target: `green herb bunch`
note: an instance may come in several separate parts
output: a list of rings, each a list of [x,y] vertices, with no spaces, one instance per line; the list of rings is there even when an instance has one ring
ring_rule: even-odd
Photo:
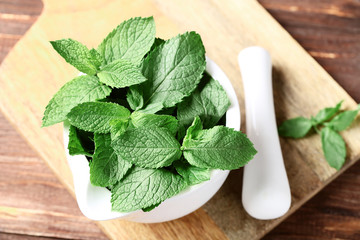
[[[356,110],[346,111],[340,111],[342,100],[335,107],[331,107],[320,110],[316,116],[309,119],[304,117],[299,117],[284,121],[278,128],[279,135],[284,137],[301,138],[306,136],[312,129],[317,133],[321,135],[322,148],[325,156],[325,158],[330,166],[338,170],[343,166],[346,156],[346,146],[344,140],[338,132],[346,129],[355,119],[360,109],[360,104]]]
[[[165,200],[177,194],[188,186],[209,180],[211,169],[236,169],[246,164],[256,153],[252,143],[244,134],[224,126],[216,126],[223,117],[230,104],[226,93],[219,83],[205,72],[205,50],[200,36],[194,32],[187,32],[165,41],[155,37],[155,25],[153,17],[130,19],[122,23],[107,36],[96,49],[90,49],[73,39],[64,39],[50,42],[55,50],[69,63],[86,75],[78,76],[64,85],[52,98],[46,108],[43,119],[43,127],[65,121],[70,124],[68,149],[71,155],[82,154],[88,156],[90,167],[90,182],[96,186],[107,187],[112,193],[112,207],[114,211],[126,212],[142,209],[148,212]]]

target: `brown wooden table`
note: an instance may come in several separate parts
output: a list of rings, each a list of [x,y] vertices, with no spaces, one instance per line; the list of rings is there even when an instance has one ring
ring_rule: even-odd
[[[0,239],[41,239],[54,238],[77,239],[108,239],[96,225],[82,216],[74,200],[43,162],[0,113]],[[309,53],[341,84],[356,101],[360,103],[360,2],[356,0],[323,0],[315,1],[305,0],[301,1],[289,0],[260,0],[260,2]],[[360,161],[338,178],[266,236],[265,239],[360,239]],[[0,63],[18,40],[25,34],[27,29],[35,22],[42,9],[42,4],[40,0],[0,0]]]

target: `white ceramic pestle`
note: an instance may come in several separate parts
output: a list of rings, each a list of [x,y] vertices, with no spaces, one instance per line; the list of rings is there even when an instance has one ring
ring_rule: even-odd
[[[243,205],[248,214],[255,218],[264,220],[278,218],[285,214],[289,209],[291,202],[291,196],[289,184],[284,164],[276,125],[272,87],[272,79],[271,75],[272,69],[271,59],[269,53],[263,48],[254,46],[243,50],[238,54],[238,59],[244,87],[246,112],[246,131],[249,138],[253,143],[258,152],[253,159],[245,166],[244,170],[242,196]]]

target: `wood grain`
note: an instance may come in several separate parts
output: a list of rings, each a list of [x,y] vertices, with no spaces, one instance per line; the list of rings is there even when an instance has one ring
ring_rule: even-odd
[[[0,116],[0,239],[40,239],[53,239],[59,238],[78,239],[107,239],[100,229],[92,222],[84,217],[79,210],[77,205],[73,198],[45,164],[21,137],[4,117],[1,113]],[[30,0],[14,1],[6,1],[2,0],[0,4],[0,63],[4,60],[5,56],[15,44],[36,20],[42,9],[42,2]]]
[[[29,146],[10,125],[2,115],[0,118],[0,167],[1,171],[0,178],[0,232],[20,234],[19,238],[25,235],[31,235],[49,237],[55,237],[71,239],[108,239],[94,223],[83,216],[73,198],[59,181],[33,150]]]
[[[20,234],[12,234],[0,233],[0,239],[5,240],[51,240],[64,239],[62,238],[56,238],[50,237],[52,238],[47,237],[37,236],[24,235]]]
[[[319,1],[305,0],[300,1],[294,0],[258,0],[282,25],[330,74],[357,102],[360,102],[360,77],[360,66],[360,2],[355,0],[323,0]]]
[[[360,239],[360,161],[335,180],[295,213],[287,219],[265,237],[266,240],[285,240],[289,239],[296,240],[308,239],[317,240],[340,239]]]
[[[231,178],[231,179],[235,179],[232,181],[236,181],[239,177],[240,179],[240,174],[236,173],[235,172]],[[238,196],[239,198],[238,193],[235,192],[233,195],[236,197],[233,199],[237,200],[236,199]],[[303,189],[303,191],[312,191],[314,190],[310,188],[308,189],[304,188],[306,189]],[[277,78],[282,78],[281,75],[282,77],[281,73],[282,75],[281,71],[277,74],[279,74],[279,77]],[[230,184],[230,188],[226,188],[231,190],[229,191],[233,191],[231,189],[231,185]],[[302,178],[299,178],[303,176],[298,176],[297,179],[301,179]],[[299,174],[295,172],[292,174],[296,175],[296,174],[300,175]],[[316,189],[316,185],[317,184],[313,185]],[[301,161],[299,161],[300,166],[301,165]],[[261,228],[264,226],[258,226]],[[320,180],[320,185],[322,184]],[[301,196],[297,196],[300,198],[301,198]],[[320,172],[321,174],[321,171]],[[295,178],[296,180],[296,177]],[[210,209],[211,211],[211,208]]]
[[[7,54],[15,44],[25,33],[29,28],[36,20],[40,14],[43,6],[41,0],[1,0],[0,5],[0,63],[4,59]]]

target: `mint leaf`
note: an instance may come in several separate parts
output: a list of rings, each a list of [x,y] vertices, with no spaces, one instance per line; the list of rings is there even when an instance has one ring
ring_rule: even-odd
[[[130,111],[124,107],[117,104],[112,103],[98,102],[87,102],[79,105],[73,108],[67,115],[67,117],[71,124],[82,130],[89,131],[97,133],[106,133],[110,132],[111,128],[111,122],[117,120],[122,121],[126,121],[130,115]]]
[[[147,207],[141,209],[145,212],[149,212],[156,208],[157,207],[162,203],[160,201],[159,203],[152,205],[148,207]]]
[[[115,120],[110,122],[111,129],[110,130],[111,135],[111,139],[114,139],[118,137],[125,132],[129,125],[129,121],[127,120]]]
[[[91,139],[92,137],[92,133],[90,133],[76,129],[77,128],[71,125],[69,129],[69,141],[68,146],[69,154],[72,155],[81,155],[92,156],[93,150],[94,150],[93,145],[93,143]]]
[[[223,126],[217,126],[208,130],[199,130],[195,127],[191,132],[192,136],[185,136],[182,147],[183,153],[185,158],[191,165],[203,168],[210,168],[228,170],[236,169],[244,165],[253,158],[257,151],[255,150],[251,141],[247,138],[245,134]]]
[[[177,194],[187,186],[181,176],[174,174],[167,170],[163,169],[146,169],[138,167],[134,167],[115,187],[111,190],[112,194],[111,202],[113,211],[128,212],[140,209],[145,209],[161,202]]]
[[[91,49],[90,49],[91,61],[92,65],[96,67],[96,69],[99,69],[102,63],[102,59],[100,54],[96,51],[97,50],[93,48]]]
[[[154,103],[149,105],[144,109],[143,109],[138,110],[144,113],[156,113],[164,109],[164,104],[160,102],[156,102],[158,103]]]
[[[98,47],[98,51],[104,60],[105,64],[121,58],[129,61],[136,65],[140,63],[140,62],[144,56],[150,49],[153,44],[155,37],[155,25],[153,17],[145,18],[136,17],[123,22],[110,33],[103,41]]]
[[[52,125],[66,120],[66,116],[70,111],[74,107],[79,104],[85,102],[89,102],[104,98],[110,94],[111,89],[99,82],[97,77],[93,76],[79,76],[67,83],[55,94],[46,107],[44,114],[42,125],[44,127]]]
[[[314,120],[317,124],[322,123],[325,121],[329,120],[331,118],[339,111],[343,101],[340,101],[335,107],[327,108],[320,110],[318,114],[313,118]]]
[[[176,170],[185,180],[188,185],[194,185],[205,181],[210,180],[210,171],[212,170],[205,168],[201,168],[194,166],[190,165],[188,162],[179,160],[181,161],[178,161],[174,162],[174,166]]]
[[[278,128],[279,135],[285,137],[299,138],[303,137],[308,133],[312,126],[312,121],[309,119],[302,117],[299,117],[284,121]]]
[[[139,68],[137,68],[134,64],[123,59],[118,59],[101,68],[101,71],[96,75],[99,77],[100,81],[111,87],[122,88],[130,86],[141,83],[147,80],[142,74]]]
[[[177,36],[167,41],[156,48],[146,57],[142,63],[142,73],[149,80],[141,84],[143,91],[144,110],[148,113],[154,113],[162,109],[158,107],[169,108],[182,101],[183,98],[190,95],[196,87],[199,82],[206,65],[205,58],[205,52],[203,44],[199,35],[194,32],[189,32]]]
[[[89,50],[86,46],[75,40],[71,39],[60,39],[62,40],[50,41],[50,42],[53,47],[68,63],[72,65],[80,71],[87,74],[91,75],[95,75],[97,71],[97,64],[93,64],[97,61],[93,53],[89,51]]]
[[[155,113],[163,109],[164,107],[163,103],[159,102],[153,104],[145,109],[146,110],[142,109],[144,105],[143,91],[143,87],[140,85],[134,85],[129,88],[127,95],[127,100],[131,108],[135,111],[140,111],[146,113]]]
[[[143,93],[143,88],[138,85],[135,85],[130,87],[127,93],[127,102],[128,102],[131,109],[135,111],[140,109],[142,108],[144,104]]]
[[[112,146],[117,154],[126,160],[140,167],[153,168],[158,168],[168,166],[172,164],[172,162],[180,158],[181,154],[180,145],[171,133],[166,128],[150,127],[139,127],[141,128],[129,129],[122,134],[117,138],[113,140]]]
[[[330,166],[338,170],[343,166],[346,156],[346,147],[344,141],[337,131],[342,131],[351,125],[360,110],[360,103],[355,111],[345,111],[338,114],[343,101],[340,101],[335,107],[322,109],[316,116],[311,118],[311,120],[300,117],[286,121],[279,127],[279,134],[288,137],[301,137],[305,135],[310,127],[310,123],[321,136],[322,146],[325,157]],[[318,126],[322,127],[320,132]],[[330,121],[324,122],[330,119]]]
[[[164,41],[166,40],[164,40],[160,38],[155,38],[155,40],[150,50],[150,53],[152,51],[157,47],[166,42]]]
[[[350,126],[356,117],[359,111],[360,110],[355,110],[351,111],[345,111],[334,117],[330,122],[326,123],[325,122],[325,126],[329,127],[336,131],[340,131],[344,130],[349,126]]]
[[[230,102],[227,96],[225,91],[219,83],[206,73],[202,79],[199,85],[193,93],[182,102],[178,105],[177,113],[177,117],[181,126],[188,127],[193,121],[194,117],[199,116],[203,123],[204,128],[210,128],[216,125],[221,118],[226,112],[229,106],[230,106]]]
[[[196,116],[193,121],[192,125],[186,130],[186,136],[184,137],[184,141],[193,139],[197,139],[203,128],[202,122],[198,116]]]
[[[162,127],[168,129],[172,135],[175,135],[178,129],[178,121],[175,117],[168,115],[164,115],[148,114],[134,111],[131,115],[132,124],[137,128],[140,127]]]
[[[90,168],[90,180],[92,185],[105,187],[113,185],[122,179],[129,169],[131,168],[132,164],[124,160],[117,156],[111,146],[111,138],[109,134],[95,134],[94,137],[95,146],[95,150]]]
[[[321,136],[322,146],[324,153],[326,159],[330,166],[338,170],[342,167],[345,161],[346,153],[346,148],[345,143],[341,136],[335,131],[328,127],[324,127],[321,131]]]

